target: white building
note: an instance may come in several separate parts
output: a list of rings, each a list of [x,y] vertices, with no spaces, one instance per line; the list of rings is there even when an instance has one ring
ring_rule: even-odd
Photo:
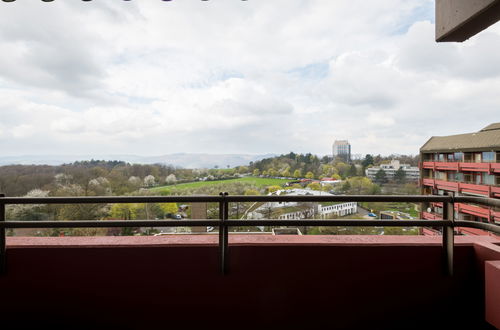
[[[373,180],[376,176],[377,172],[381,169],[384,171],[388,180],[393,180],[397,171],[401,168],[405,172],[407,181],[418,181],[420,177],[420,172],[418,167],[413,167],[408,164],[401,164],[399,160],[393,160],[388,164],[381,164],[380,166],[367,168],[365,172],[367,177]]]
[[[348,202],[346,203],[341,203],[330,205],[326,205],[316,204],[309,208],[286,213],[279,215],[278,219],[283,220],[295,220],[309,218],[318,215],[322,218],[324,218],[332,214],[339,216],[345,216],[357,213],[357,202]],[[264,204],[249,214],[254,219],[262,219],[272,209],[290,207],[296,207],[300,204],[296,202],[269,202]],[[280,195],[284,194],[294,196],[314,195],[315,196],[335,196],[327,192],[311,190],[309,189],[291,189],[289,190],[280,190],[275,193],[276,195]]]
[[[348,215],[357,213],[357,203],[355,202],[348,202],[346,203],[342,203],[331,205],[324,206],[322,205],[319,206],[319,213],[322,217],[326,217],[327,215],[334,214],[338,216],[346,216]]]

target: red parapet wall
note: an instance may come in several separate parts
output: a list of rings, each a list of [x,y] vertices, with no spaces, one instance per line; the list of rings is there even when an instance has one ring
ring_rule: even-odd
[[[423,179],[422,182],[424,186],[428,186],[433,187],[435,186],[435,181],[432,179]]]
[[[481,195],[488,197],[490,196],[490,191],[491,187],[486,185],[470,184],[464,183],[460,183],[460,191],[463,192]]]
[[[482,287],[485,293],[485,317],[488,323],[494,326],[498,329],[500,329],[500,247],[497,243],[495,244],[483,242],[485,243],[474,244],[474,249],[476,262],[480,276],[485,278],[484,284]]]
[[[500,163],[491,163],[491,172],[495,173],[499,173],[500,175]]]
[[[493,218],[492,220],[496,222],[500,223],[500,212],[492,211],[491,210],[491,215]]]
[[[423,162],[422,164],[422,168],[426,169],[430,169],[434,170],[435,168],[434,162]]]
[[[454,171],[458,171],[459,169],[459,163],[457,162],[435,162],[435,170],[443,170]]]
[[[490,218],[491,213],[489,209],[489,208],[471,205],[469,204],[460,203],[456,203],[455,206],[456,210],[460,212],[468,214],[485,218],[489,220]]]
[[[7,252],[7,274],[0,278],[2,323],[8,330],[10,324],[23,328],[33,327],[99,329],[212,328],[223,329],[244,329],[267,328],[310,329],[341,328],[345,329],[374,328],[392,329],[435,326],[468,326],[472,329],[484,326],[483,292],[479,285],[482,281],[474,251],[476,245],[497,241],[491,237],[456,237],[455,260],[455,274],[452,281],[442,273],[441,237],[411,236],[264,236],[230,235],[229,275],[220,275],[216,235],[189,236],[145,237],[49,238],[9,238]]]
[[[443,190],[461,192],[469,193],[489,197],[490,195],[493,197],[500,197],[500,187],[494,187],[486,185],[480,185],[476,184],[464,183],[450,181],[429,179],[423,179],[421,183],[425,186],[428,186]]]
[[[422,218],[428,220],[443,220],[441,215],[423,211],[425,212],[421,212]]]
[[[491,187],[491,197],[496,198],[500,198],[500,187]]]
[[[498,329],[500,329],[500,265],[500,261],[486,261],[485,266],[485,308],[486,320]]]
[[[437,189],[448,190],[454,191],[458,191],[459,189],[459,183],[457,182],[452,182],[441,180],[435,180],[435,185]]]
[[[471,172],[500,173],[500,163],[477,163],[455,162],[421,162],[421,168],[426,169],[446,171]]]
[[[459,163],[459,171],[478,172],[490,172],[491,170],[491,163]]]

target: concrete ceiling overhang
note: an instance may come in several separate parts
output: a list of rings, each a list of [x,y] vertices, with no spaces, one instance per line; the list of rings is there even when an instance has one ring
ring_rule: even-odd
[[[436,42],[462,42],[470,38],[500,20],[500,0],[436,0]]]

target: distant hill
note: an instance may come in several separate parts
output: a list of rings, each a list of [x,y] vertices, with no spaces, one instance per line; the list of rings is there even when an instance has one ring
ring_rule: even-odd
[[[0,156],[0,165],[11,165],[15,164],[26,165],[61,165],[61,164],[94,159],[105,160],[118,160],[131,163],[144,164],[163,164],[186,168],[212,168],[217,167],[222,168],[239,166],[248,164],[265,158],[274,157],[274,154],[257,155],[243,154],[215,154],[193,153],[178,153],[159,156],[116,155],[33,155],[11,156]]]

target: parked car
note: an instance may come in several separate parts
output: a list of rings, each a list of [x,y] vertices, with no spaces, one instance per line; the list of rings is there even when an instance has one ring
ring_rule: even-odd
[[[373,217],[377,217],[377,215],[371,212],[367,214],[369,215],[367,216]]]

